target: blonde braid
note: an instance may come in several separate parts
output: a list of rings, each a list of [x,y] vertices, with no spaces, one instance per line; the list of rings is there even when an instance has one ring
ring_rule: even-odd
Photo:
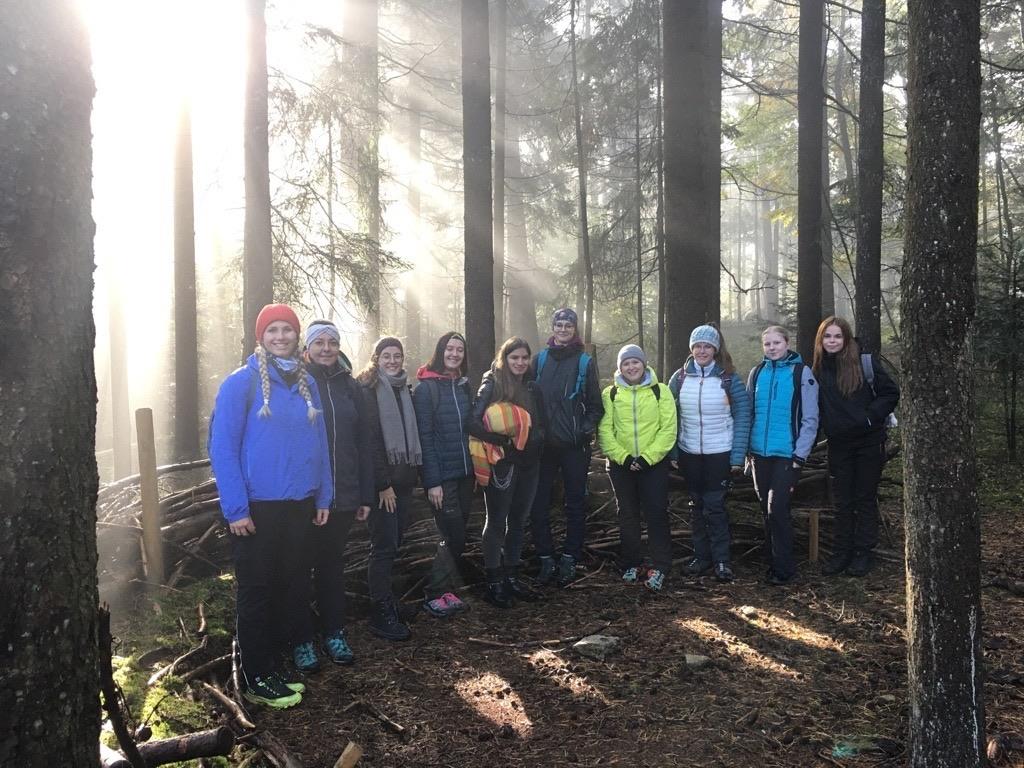
[[[263,404],[258,413],[259,418],[267,418],[271,416],[270,403],[271,387],[267,361],[267,354],[261,343],[257,345],[255,351],[258,363]]]
[[[298,367],[299,375],[298,382],[299,390],[307,405],[307,417],[311,425],[315,424],[317,416],[321,411],[315,408],[313,404],[308,379],[309,375],[301,358],[298,358]]]

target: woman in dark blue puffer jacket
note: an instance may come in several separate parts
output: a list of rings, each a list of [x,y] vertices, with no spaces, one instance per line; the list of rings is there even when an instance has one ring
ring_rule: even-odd
[[[440,337],[431,360],[417,371],[418,387],[412,392],[421,444],[423,484],[432,507],[440,538],[425,596],[424,610],[438,618],[448,617],[468,607],[455,593],[458,576],[458,563],[464,548],[466,523],[471,508],[474,480],[468,448],[468,423],[472,404],[467,377],[466,341],[462,335],[452,331]]]

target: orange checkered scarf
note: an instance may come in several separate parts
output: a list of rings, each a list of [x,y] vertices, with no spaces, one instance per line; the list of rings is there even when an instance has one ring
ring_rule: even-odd
[[[509,436],[517,450],[523,450],[527,443],[532,422],[529,412],[521,407],[505,401],[490,404],[485,411],[482,420],[485,427],[488,431]],[[477,483],[482,487],[486,487],[490,482],[493,465],[504,457],[504,448],[470,436],[469,441],[469,450]]]

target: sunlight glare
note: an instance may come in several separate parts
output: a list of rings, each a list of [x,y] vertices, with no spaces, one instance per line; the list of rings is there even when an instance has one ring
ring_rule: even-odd
[[[505,678],[490,672],[486,672],[471,678],[458,681],[454,687],[460,697],[483,717],[498,726],[510,725],[521,738],[528,735],[533,725],[526,713],[521,699]]]

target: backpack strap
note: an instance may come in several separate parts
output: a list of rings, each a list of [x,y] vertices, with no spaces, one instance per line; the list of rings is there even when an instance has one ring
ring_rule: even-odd
[[[874,369],[872,359],[870,353],[862,353],[860,356],[861,366],[863,374],[864,380],[871,390],[873,396],[877,396],[874,387]]]
[[[574,390],[567,399],[576,399],[581,393],[585,384],[588,366],[591,359],[590,355],[585,352],[581,352],[578,362],[577,378]]]
[[[791,407],[792,417],[792,426],[794,446],[799,433],[802,417],[802,374],[805,367],[804,363],[796,363],[794,366],[794,380],[793,385],[794,389]]]
[[[546,347],[538,353],[536,360],[536,379],[539,379],[548,357],[548,348]]]
[[[733,403],[732,399],[731,390],[732,383],[734,374],[727,374],[720,377],[721,387],[724,391],[726,395],[728,403],[731,407]]]
[[[664,386],[660,383],[656,383],[650,388],[655,398],[656,402],[660,402],[661,396],[661,387]],[[618,386],[614,383],[611,387],[609,395],[611,402],[614,402],[618,391]]]

